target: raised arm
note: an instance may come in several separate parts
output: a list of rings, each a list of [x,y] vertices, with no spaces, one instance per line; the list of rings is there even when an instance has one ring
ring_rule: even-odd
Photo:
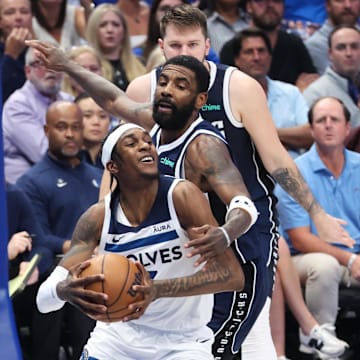
[[[113,115],[121,118],[126,121],[130,121],[145,127],[152,121],[152,109],[150,104],[144,104],[138,103],[132,100],[121,90],[113,84],[99,75],[91,72],[75,62],[69,59],[63,50],[52,44],[36,40],[30,40],[25,43],[36,50],[36,56],[51,70],[65,72],[83,87],[85,91],[89,93],[100,106]]]
[[[232,95],[231,102],[231,107],[238,118],[244,125],[254,142],[257,149],[266,168],[280,186],[294,198],[308,212],[316,226],[319,234],[322,239],[329,242],[340,242],[348,246],[352,246],[354,242],[342,226],[345,222],[339,219],[333,218],[325,212],[316,200],[299,171],[295,163],[282,145],[276,132],[276,129],[268,109],[265,95],[259,84],[254,80],[239,71],[235,71],[232,75],[230,85],[230,93],[237,96]]]

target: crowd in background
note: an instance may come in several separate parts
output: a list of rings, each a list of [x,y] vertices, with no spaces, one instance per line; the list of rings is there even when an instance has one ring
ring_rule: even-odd
[[[338,290],[344,281],[339,264],[347,269],[349,286],[360,286],[355,279],[360,271],[360,236],[359,201],[352,198],[359,195],[356,180],[360,166],[360,123],[360,29],[359,24],[360,0],[297,1],[293,0],[144,0],[91,1],[87,0],[0,0],[0,48],[2,99],[2,126],[9,225],[8,258],[11,279],[23,271],[34,253],[42,253],[42,258],[26,289],[13,300],[19,334],[24,326],[29,327],[31,336],[22,343],[24,359],[54,359],[60,356],[67,359],[77,359],[94,323],[77,310],[69,306],[54,314],[39,314],[35,304],[35,295],[39,286],[69,247],[73,229],[81,214],[97,200],[103,168],[99,156],[102,142],[110,130],[122,120],[107,113],[69,76],[49,70],[23,42],[29,39],[38,39],[54,43],[66,50],[70,59],[87,69],[104,77],[124,91],[134,79],[161,65],[165,60],[158,40],[161,36],[160,19],[168,8],[185,4],[199,7],[206,15],[211,48],[207,57],[211,61],[236,67],[259,82],[264,91],[281,142],[302,167],[309,183],[315,183],[313,191],[325,199],[331,195],[337,199],[338,207],[328,210],[348,221],[351,235],[357,243],[352,250],[333,244],[310,246],[305,242],[316,237],[316,232],[305,214],[301,222],[297,205],[279,191],[280,226],[291,252],[301,284],[305,291],[305,304],[298,305],[309,310],[311,326],[307,331],[297,316],[301,329],[309,333],[312,327],[330,323],[330,333],[335,334]],[[337,157],[331,158],[331,146],[326,150],[326,138],[316,126],[314,105],[318,103],[334,112],[335,120],[327,126],[336,130],[330,136],[337,137]],[[317,291],[309,290],[310,265],[300,261],[313,253],[320,253],[320,258],[311,261],[326,262],[327,270],[339,275],[328,286],[323,279],[314,285]],[[274,340],[279,359],[286,359],[284,345],[279,335],[284,329],[276,330]],[[320,172],[334,183],[333,187],[325,185],[318,177]],[[284,268],[279,274],[287,302],[285,274]],[[320,163],[315,150],[320,148],[324,151],[325,164]],[[327,292],[326,305],[313,298]],[[318,100],[324,97],[332,97],[341,101],[336,103]],[[311,161],[317,161],[318,168],[311,173]],[[290,252],[284,241],[284,258]],[[64,343],[68,346],[61,355]]]

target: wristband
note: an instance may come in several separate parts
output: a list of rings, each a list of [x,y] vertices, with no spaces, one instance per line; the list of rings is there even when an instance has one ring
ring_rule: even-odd
[[[230,246],[232,241],[231,240],[229,235],[225,228],[222,227],[218,227],[222,232],[225,238],[227,243],[227,247],[229,247]]]
[[[243,210],[249,213],[251,220],[250,225],[243,232],[243,234],[246,233],[257,220],[258,216],[258,212],[256,207],[252,200],[247,197],[242,195],[239,195],[234,197],[231,201],[226,214],[225,219],[225,223],[226,221],[227,223],[229,214],[233,209],[238,208]]]
[[[57,266],[46,280],[40,287],[36,299],[38,310],[42,313],[46,313],[58,310],[62,308],[65,302],[58,297],[56,289],[58,283],[66,279],[69,273],[67,269],[61,266]]]
[[[351,271],[351,266],[352,268],[353,263],[355,260],[357,256],[356,254],[352,254],[348,261],[347,266],[348,271]]]

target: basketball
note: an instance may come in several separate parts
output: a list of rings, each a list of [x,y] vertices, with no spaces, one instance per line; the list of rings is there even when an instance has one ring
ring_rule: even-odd
[[[127,307],[132,303],[143,299],[143,295],[132,290],[132,285],[139,285],[143,283],[142,274],[134,263],[122,255],[110,253],[94,256],[90,261],[90,265],[81,272],[80,277],[84,277],[99,274],[104,274],[104,280],[92,283],[85,287],[86,289],[105,293],[109,296],[105,305],[109,308],[103,318],[98,320],[108,322],[118,321],[131,312]]]

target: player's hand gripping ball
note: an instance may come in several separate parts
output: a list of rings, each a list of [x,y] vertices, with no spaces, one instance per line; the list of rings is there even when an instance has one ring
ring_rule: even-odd
[[[97,319],[106,322],[113,322],[121,320],[125,316],[132,312],[127,306],[132,303],[143,299],[143,294],[132,290],[133,285],[143,285],[143,278],[141,273],[134,262],[119,254],[107,253],[91,258],[90,265],[81,272],[80,277],[84,277],[99,274],[104,274],[104,280],[89,284],[86,288],[87,289],[108,294],[108,299],[105,304],[109,308],[103,318]]]

